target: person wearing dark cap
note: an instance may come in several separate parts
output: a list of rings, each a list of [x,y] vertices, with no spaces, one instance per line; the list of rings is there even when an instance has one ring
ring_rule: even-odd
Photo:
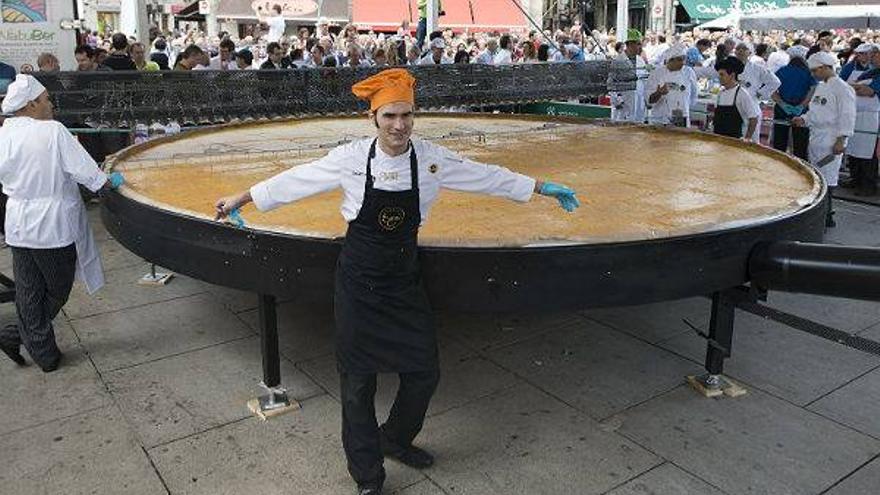
[[[754,101],[749,92],[742,89],[738,81],[738,77],[744,71],[744,63],[735,57],[727,57],[715,65],[722,88],[717,98],[713,122],[713,127],[716,134],[752,141],[758,121],[758,112]],[[744,123],[747,124],[745,134],[743,132]]]
[[[261,212],[319,193],[339,188],[344,190],[341,209],[348,226],[337,267],[335,285],[336,351],[342,410],[342,440],[350,473],[358,486],[358,495],[381,495],[385,476],[383,456],[391,457],[411,467],[424,468],[433,465],[434,457],[412,443],[422,428],[427,409],[439,380],[437,337],[430,305],[420,274],[417,235],[441,189],[445,188],[497,196],[520,202],[528,202],[534,193],[555,198],[566,211],[572,212],[580,205],[573,191],[565,186],[539,181],[504,168],[471,161],[438,144],[412,136],[415,114],[415,79],[404,69],[388,69],[355,84],[351,92],[370,103],[369,119],[376,129],[376,137],[359,139],[335,148],[325,157],[308,164],[295,166],[236,195],[219,199],[215,205],[218,219],[252,201]],[[387,421],[379,427],[374,405],[378,372],[397,372],[401,383]]]

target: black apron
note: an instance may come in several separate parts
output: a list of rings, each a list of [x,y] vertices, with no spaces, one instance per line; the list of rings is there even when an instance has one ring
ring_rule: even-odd
[[[417,246],[418,231],[421,220],[419,201],[417,156],[410,142],[411,189],[403,191],[386,191],[374,189],[371,162],[375,155],[376,140],[373,140],[367,160],[364,199],[357,218],[349,223],[343,247],[337,265],[335,284],[336,348],[339,371],[348,373],[409,372],[434,370],[438,369],[436,334],[429,302],[421,280]]]
[[[715,133],[721,135],[737,138],[743,138],[743,119],[736,105],[737,100],[740,89],[738,85],[734,95],[733,104],[723,106],[719,104],[715,109],[713,128]]]

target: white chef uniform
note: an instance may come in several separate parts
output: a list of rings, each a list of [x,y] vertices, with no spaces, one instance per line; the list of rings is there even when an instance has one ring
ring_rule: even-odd
[[[0,182],[3,186],[3,192],[9,197],[6,208],[5,229],[6,243],[14,247],[44,249],[59,248],[75,243],[77,254],[77,277],[84,282],[90,295],[105,283],[99,254],[89,225],[85,207],[77,183],[94,192],[98,191],[108,178],[69,131],[58,121],[35,120],[29,117],[12,117],[6,119],[0,131]]]
[[[373,138],[356,141],[339,146],[317,161],[293,167],[252,187],[250,192],[256,207],[264,211],[316,194],[341,187],[343,191],[341,212],[347,223],[357,218],[363,201],[367,155]],[[488,194],[522,202],[529,201],[535,186],[535,180],[502,167],[474,162],[438,145],[413,137],[412,142],[418,161],[418,179],[421,220],[423,225],[441,188]],[[376,188],[388,191],[408,190],[411,186],[410,157],[408,152],[391,158],[377,146],[376,155],[371,164]]]
[[[855,130],[864,132],[856,132],[848,139],[846,154],[861,159],[870,159],[874,157],[878,137],[876,133],[880,127],[880,99],[877,94],[870,96],[856,96],[856,113]],[[856,67],[848,77],[846,82],[867,85],[871,83],[872,79],[857,80],[865,71]]]
[[[843,136],[851,137],[854,132],[856,117],[856,99],[854,89],[838,77],[834,76],[826,81],[818,83],[812,99],[809,104],[809,111],[802,116],[810,131],[808,154],[810,162],[815,164],[823,158],[832,153],[832,149],[838,137]],[[837,186],[841,164],[842,155],[835,155],[834,160],[819,169],[829,186]]]
[[[781,85],[779,78],[764,67],[750,61],[745,64],[744,71],[740,74],[738,78],[741,88],[747,91],[754,101],[755,109],[759,118],[758,124],[752,137],[755,142],[759,141],[761,128],[761,113],[760,102],[768,99]]]
[[[649,123],[663,125],[672,123],[673,112],[677,110],[682,112],[688,126],[690,125],[689,108],[696,101],[698,90],[698,85],[695,73],[692,68],[685,66],[679,71],[671,71],[664,66],[659,66],[649,75],[645,88],[645,97],[647,102],[650,95],[656,91],[662,84],[668,84],[670,89],[666,95],[661,96],[659,100],[653,104],[647,103],[651,113],[648,118]]]
[[[642,57],[637,55],[634,63],[623,51],[615,58],[614,64],[625,64],[630,70],[634,69],[636,78],[634,90],[628,91],[612,92],[610,96],[612,105],[611,114],[612,119],[616,121],[623,121],[641,123],[645,123],[646,105],[645,87],[647,76],[647,66]]]

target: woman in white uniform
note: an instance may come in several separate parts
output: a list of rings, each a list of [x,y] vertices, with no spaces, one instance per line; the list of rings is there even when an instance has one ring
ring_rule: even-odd
[[[693,69],[684,65],[686,53],[684,45],[676,44],[665,51],[666,60],[665,65],[655,69],[648,78],[645,90],[648,95],[649,123],[661,125],[676,125],[682,127],[690,126],[689,108],[696,100],[698,89],[697,79]]]
[[[854,133],[856,114],[856,98],[854,89],[838,77],[835,72],[834,67],[836,60],[832,54],[822,51],[809,56],[807,63],[815,79],[819,82],[809,104],[809,111],[802,116],[792,119],[793,125],[810,127],[810,140],[808,149],[809,161],[820,170],[831,192],[838,184],[839,174],[843,154],[846,149],[847,141]],[[826,223],[830,227],[835,226],[829,193],[829,209]]]
[[[104,283],[102,268],[79,189],[78,184],[96,193],[104,187],[119,187],[123,177],[117,173],[108,178],[80,144],[61,123],[53,120],[53,106],[44,87],[31,75],[19,75],[9,87],[2,104],[2,113],[14,115],[5,120],[0,131],[0,182],[8,199],[5,220],[6,243],[12,248],[18,324],[4,327],[0,332],[0,350],[21,366],[25,363],[20,353],[21,344],[45,373],[58,369],[62,356],[56,344],[52,321],[68,299],[75,275],[83,280],[89,293],[97,291]]]
[[[357,83],[352,89],[356,96],[370,101],[370,117],[377,129],[377,137],[342,145],[318,161],[291,168],[235,196],[220,199],[216,204],[218,219],[252,200],[259,210],[268,210],[315,194],[341,187],[343,192],[342,215],[349,224],[337,266],[335,288],[336,350],[342,405],[342,439],[350,473],[358,486],[358,495],[379,495],[385,479],[383,456],[392,457],[413,468],[431,467],[434,456],[412,444],[422,427],[427,408],[439,379],[437,344],[431,309],[419,273],[417,234],[441,188],[489,194],[523,202],[530,200],[533,192],[555,197],[563,208],[571,212],[579,205],[573,191],[563,186],[541,182],[501,167],[475,163],[435,144],[411,136],[414,120],[414,79],[405,69],[389,69]],[[374,402],[377,372],[397,372],[401,383],[388,419],[381,427],[377,425]]]

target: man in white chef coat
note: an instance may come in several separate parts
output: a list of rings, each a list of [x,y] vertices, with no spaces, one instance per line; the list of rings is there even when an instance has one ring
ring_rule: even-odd
[[[740,41],[735,48],[735,55],[744,65],[744,69],[739,78],[740,87],[748,92],[754,103],[758,118],[758,124],[751,136],[752,141],[759,142],[761,129],[761,111],[760,102],[768,100],[781,84],[780,80],[764,66],[756,64],[751,58],[753,54],[753,47],[751,43]]]
[[[52,320],[66,303],[76,274],[83,280],[89,293],[96,292],[104,283],[100,258],[93,239],[78,183],[96,193],[108,184],[108,178],[79,143],[61,123],[53,120],[53,107],[46,89],[31,75],[19,75],[9,87],[2,103],[2,113],[8,116],[0,129],[0,183],[8,199],[5,220],[6,243],[12,248],[18,323],[0,329],[0,350],[21,366],[26,364],[19,351],[22,345],[45,373],[58,368],[62,355],[56,344]],[[117,188],[121,183],[121,175],[115,174],[112,182]]]
[[[615,67],[621,67],[621,72],[635,78],[634,89],[627,91],[612,92],[610,96],[612,105],[611,114],[613,120],[638,123],[644,123],[646,111],[645,94],[645,81],[647,77],[647,66],[641,55],[642,51],[642,35],[637,29],[628,29],[624,49],[615,60]]]
[[[415,79],[404,69],[388,69],[357,83],[351,90],[357,97],[370,101],[370,118],[377,130],[376,138],[361,139],[335,148],[327,156],[309,164],[295,166],[236,195],[219,199],[215,205],[219,219],[252,200],[261,212],[316,194],[338,188],[343,189],[342,215],[349,224],[337,266],[335,285],[336,352],[342,408],[342,439],[350,473],[358,486],[358,495],[380,495],[385,478],[383,456],[393,457],[407,466],[421,469],[433,465],[433,455],[412,444],[422,427],[427,407],[439,380],[438,351],[430,306],[420,278],[417,239],[419,227],[426,219],[442,188],[489,194],[520,202],[529,201],[533,193],[554,197],[565,210],[573,211],[579,204],[574,192],[565,186],[539,181],[501,167],[476,163],[434,143],[413,137]],[[376,373],[391,372],[399,374],[400,387],[387,421],[379,427],[375,412]]]
[[[690,126],[689,108],[696,101],[698,90],[698,85],[695,73],[692,68],[685,66],[686,48],[681,44],[675,44],[666,50],[665,54],[666,60],[664,65],[656,68],[648,78],[645,88],[648,99],[647,103],[650,110],[649,123],[653,124],[666,125],[670,124],[682,127]]]
[[[877,192],[878,160],[876,154],[876,149],[878,138],[877,134],[880,129],[880,69],[876,64],[880,59],[880,46],[870,43],[864,43],[855,48],[855,60],[845,65],[839,76],[852,86],[856,93],[856,116],[855,133],[848,141],[846,154],[851,177],[849,183],[841,184],[842,187],[854,188],[856,196],[874,196]]]
[[[810,56],[807,62],[813,76],[819,82],[811,99],[807,113],[791,120],[793,125],[810,127],[810,137],[808,151],[809,161],[820,170],[831,192],[837,186],[843,153],[846,151],[847,141],[854,133],[856,117],[856,95],[854,89],[836,75],[834,68],[837,61],[833,54],[823,51],[819,51]],[[833,210],[829,207],[826,224],[830,227],[834,227]]]

